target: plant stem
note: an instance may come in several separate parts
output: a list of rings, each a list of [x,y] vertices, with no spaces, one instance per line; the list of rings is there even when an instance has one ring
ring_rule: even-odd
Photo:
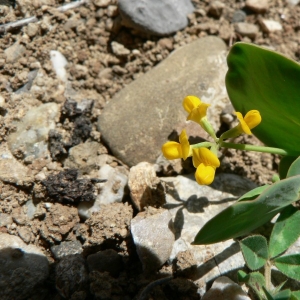
[[[197,144],[191,145],[191,147],[197,149],[195,148],[207,147],[205,148],[212,147],[213,143],[211,142],[201,142],[203,143],[199,143]]]
[[[220,145],[220,147],[230,148],[242,150],[254,151],[267,153],[283,155],[284,156],[288,155],[291,156],[299,156],[299,152],[297,153],[292,153],[280,148],[268,147],[251,145],[247,144],[239,144],[223,142]]]
[[[265,274],[266,289],[269,291],[271,287],[271,263],[268,259],[264,267],[265,268],[265,272],[264,276]]]

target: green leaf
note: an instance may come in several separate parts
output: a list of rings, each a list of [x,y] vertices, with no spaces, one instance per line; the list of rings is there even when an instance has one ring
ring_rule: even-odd
[[[264,237],[260,235],[254,235],[249,237],[248,237],[240,241],[240,245],[245,261],[247,265],[251,270],[255,270],[259,269],[264,266],[268,258],[268,248],[267,239]]]
[[[288,289],[280,291],[274,295],[269,299],[278,300],[289,300],[291,296],[291,291]],[[266,291],[265,292],[267,295]]]
[[[290,156],[285,156],[280,160],[279,169],[279,175],[281,179],[283,179],[287,177],[287,174],[289,169],[291,165],[297,158],[298,157]]]
[[[269,187],[271,185],[266,185],[262,186],[255,188],[250,191],[246,193],[238,199],[239,202],[247,200],[251,200],[255,198],[262,193],[265,189]]]
[[[289,205],[282,211],[273,228],[269,242],[269,252],[270,258],[272,258],[287,250],[298,238],[300,235],[300,211],[291,205]]]
[[[282,273],[291,278],[299,281],[300,279],[300,255],[299,253],[297,254],[288,255],[277,257],[279,258],[274,259],[274,264]]]
[[[261,273],[257,272],[253,272],[249,274],[247,274],[243,271],[239,270],[238,273],[238,281],[241,282],[246,283],[256,294],[259,298],[260,299],[262,300],[266,299],[264,291],[263,292],[263,287],[265,287],[265,279],[263,275]]]
[[[281,148],[287,151],[291,157],[300,155],[300,137],[299,133],[300,123],[300,103],[299,99],[300,91],[300,86],[299,82],[300,74],[300,65],[294,61],[278,53],[252,44],[242,43],[235,43],[231,49],[227,59],[229,69],[226,75],[226,86],[229,97],[235,109],[244,115],[249,111],[254,109],[260,111],[262,118],[262,122],[256,127],[252,131],[262,142],[269,146]]]
[[[299,157],[295,160],[294,160],[292,164],[291,164],[289,169],[287,173],[287,177],[291,177],[293,176],[300,175],[300,157]]]
[[[269,300],[274,300],[275,299],[271,293],[264,287],[263,286],[263,290],[266,296],[266,299]]]
[[[215,243],[247,234],[270,220],[286,206],[298,200],[299,199],[300,185],[300,175],[279,181],[269,187],[259,196],[253,200],[237,202],[214,217],[205,224],[195,237],[194,244],[208,244]]]
[[[290,300],[300,300],[300,291],[292,291],[292,294]]]

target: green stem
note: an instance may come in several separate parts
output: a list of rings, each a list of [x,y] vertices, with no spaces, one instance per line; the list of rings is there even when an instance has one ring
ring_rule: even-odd
[[[268,259],[264,267],[265,271],[264,273],[265,276],[266,288],[269,292],[270,291],[271,285],[271,263]]]
[[[214,143],[210,142],[203,142],[201,143],[200,143],[192,145],[191,146],[192,150],[194,148],[200,148],[204,147],[209,148],[207,147],[212,147]]]
[[[262,152],[266,153],[277,154],[285,156],[299,156],[299,153],[292,153],[280,148],[268,147],[251,145],[247,144],[237,144],[233,143],[221,142],[220,147],[231,148],[240,150],[253,151]]]

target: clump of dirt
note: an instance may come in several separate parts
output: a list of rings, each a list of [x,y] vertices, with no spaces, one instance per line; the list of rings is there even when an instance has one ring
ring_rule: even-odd
[[[78,170],[72,169],[67,169],[67,170],[60,172],[56,175],[49,175],[47,179],[43,180],[42,183],[45,187],[48,195],[51,200],[55,202],[66,203],[70,203],[75,204],[81,201],[94,201],[96,196],[95,195],[94,183],[101,181],[95,179],[94,182],[90,179],[78,179]]]

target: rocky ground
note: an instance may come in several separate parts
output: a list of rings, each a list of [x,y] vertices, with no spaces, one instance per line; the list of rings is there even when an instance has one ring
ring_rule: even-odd
[[[160,146],[172,133],[172,117],[164,124],[167,108],[162,103],[178,102],[179,107],[184,95],[208,90],[211,76],[224,86],[223,70],[226,66],[224,58],[231,45],[238,41],[254,42],[280,52],[295,60],[300,60],[300,6],[294,1],[187,1],[181,1],[186,9],[183,16],[170,17],[178,22],[169,27],[150,20],[147,26],[137,26],[126,14],[126,1],[108,0],[77,1],[47,0],[20,0],[0,2],[0,100],[0,215],[1,299],[200,299],[216,278],[223,275],[236,279],[234,270],[244,266],[236,241],[229,241],[212,246],[190,246],[191,241],[199,229],[209,218],[229,205],[240,195],[257,185],[269,183],[278,166],[277,156],[230,150],[220,152],[221,168],[212,187],[199,187],[193,179],[193,168],[190,162],[168,162],[159,156]],[[222,67],[213,62],[215,70],[213,75],[206,73],[211,69],[200,60],[199,72],[203,72],[192,88],[192,70],[185,68],[185,60],[175,59],[189,51],[196,54],[189,55],[192,64],[197,61],[196,56],[216,55]],[[219,112],[214,121],[215,129],[220,132],[230,127],[234,121],[233,110],[225,96],[214,105]],[[254,137],[240,137],[238,142],[259,143]],[[178,91],[171,88],[175,74]],[[208,138],[200,133],[191,138]],[[154,110],[157,119],[148,120]],[[221,277],[218,281],[228,284],[228,279]],[[161,106],[150,97],[155,94]],[[184,116],[175,114],[180,120],[184,123]],[[15,22],[30,18],[25,24]],[[203,299],[213,299],[208,293]],[[4,26],[11,21],[14,25]],[[162,15],[171,11],[161,11]]]

